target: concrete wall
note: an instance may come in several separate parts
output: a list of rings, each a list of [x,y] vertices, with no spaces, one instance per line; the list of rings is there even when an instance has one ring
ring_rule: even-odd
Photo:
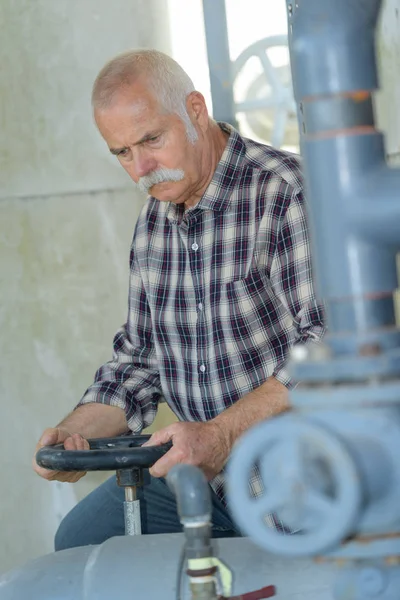
[[[379,68],[381,89],[376,95],[376,107],[378,124],[385,134],[386,150],[389,164],[400,168],[400,114],[398,109],[400,102],[400,0],[384,0],[380,21],[377,48],[378,64]],[[394,294],[397,325],[400,326],[400,288]],[[400,254],[397,258],[398,278],[400,283]]]
[[[378,121],[380,126],[386,135],[386,149],[390,163],[400,165],[400,113],[398,108],[400,103],[400,0],[384,0],[379,29],[378,44],[377,43],[381,90],[377,95],[376,101]]]
[[[89,96],[93,79],[105,61],[118,52],[131,47],[154,47],[169,52],[168,14],[165,0],[0,0],[0,267],[0,454],[1,458],[0,509],[0,572],[52,549],[52,539],[58,518],[75,500],[71,485],[45,483],[31,471],[30,461],[38,438],[45,427],[53,425],[71,409],[90,383],[98,366],[110,357],[113,333],[126,318],[129,246],[135,223],[143,198],[134,192],[129,179],[108,152],[92,122]],[[96,482],[89,477],[74,488],[79,496],[84,494]]]

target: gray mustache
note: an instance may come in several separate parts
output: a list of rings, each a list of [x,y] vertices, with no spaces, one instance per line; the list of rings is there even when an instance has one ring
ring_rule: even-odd
[[[181,169],[159,169],[152,172],[148,175],[141,177],[136,184],[140,191],[144,193],[148,193],[150,188],[154,185],[165,182],[174,182],[181,181],[184,177],[184,171]]]

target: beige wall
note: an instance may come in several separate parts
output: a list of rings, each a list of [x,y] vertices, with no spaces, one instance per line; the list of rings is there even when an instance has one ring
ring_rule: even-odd
[[[400,167],[400,114],[399,110],[400,98],[400,0],[384,0],[380,23],[378,43],[377,47],[381,90],[377,93],[376,103],[378,122],[386,136],[386,148],[388,160],[391,165]],[[400,289],[395,292],[395,305],[397,322],[400,327]],[[398,270],[400,282],[400,256],[397,256]]]
[[[112,337],[126,317],[129,249],[135,223],[143,198],[135,193],[128,178],[106,149],[92,122],[89,89],[98,70],[112,55],[131,47],[153,47],[169,51],[168,16],[164,0],[0,0],[0,313],[0,452],[1,460],[0,533],[0,571],[6,570],[31,558],[52,550],[53,535],[59,518],[75,501],[74,494],[80,497],[97,483],[90,475],[74,488],[64,484],[49,484],[33,474],[30,464],[36,442],[44,427],[53,425],[71,409],[91,382],[95,371],[102,362],[110,358]]]
[[[400,165],[400,113],[398,109],[400,101],[400,0],[384,0],[380,23],[377,49],[381,91],[377,95],[377,109],[378,123],[386,135],[386,148],[389,160],[393,164]]]

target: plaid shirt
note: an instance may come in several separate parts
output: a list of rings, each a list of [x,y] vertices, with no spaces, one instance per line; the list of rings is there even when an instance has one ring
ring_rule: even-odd
[[[272,376],[290,388],[291,383],[285,365],[288,348],[294,343],[321,336],[323,332],[322,311],[315,303],[311,275],[311,263],[299,162],[295,156],[241,137],[237,131],[225,124],[219,125],[230,134],[226,148],[206,192],[196,206],[185,211],[182,205],[160,202],[150,196],[137,222],[131,250],[129,305],[128,321],[115,335],[113,360],[101,367],[80,403],[99,402],[121,407],[125,410],[130,429],[137,433],[152,423],[162,395],[180,421],[205,421],[211,419]],[[210,484],[224,502],[224,478],[222,472]],[[255,474],[250,483],[253,494],[258,495],[261,490],[259,477]]]

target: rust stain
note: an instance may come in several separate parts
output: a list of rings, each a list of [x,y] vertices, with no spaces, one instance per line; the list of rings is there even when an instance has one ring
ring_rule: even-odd
[[[391,566],[396,566],[400,564],[400,556],[395,556],[391,555],[393,556],[387,556],[384,561],[386,565]]]
[[[363,102],[370,99],[371,95],[368,91],[360,91],[362,90],[355,92],[351,92],[349,95],[350,98],[356,102]]]
[[[400,538],[400,532],[389,532],[391,533],[384,534],[380,534],[361,536],[352,538],[352,541],[354,541],[361,544],[368,544],[376,541],[394,539]]]
[[[371,95],[371,91],[365,90],[352,90],[352,91],[336,93],[337,94],[326,94],[305,96],[302,100],[302,102],[309,103],[324,100],[339,99],[344,98],[348,98],[352,99],[357,102],[361,102],[370,99]]]
[[[347,538],[341,542],[340,546],[344,547],[349,544],[356,543],[363,545],[367,545],[376,541],[396,539],[400,538],[400,532],[393,532],[385,534],[368,535],[362,536],[356,536]],[[325,556],[316,556],[313,560],[316,564],[333,563],[339,567],[343,567],[347,562],[352,562],[355,558],[341,558]],[[395,555],[392,555],[385,557],[385,563],[390,566],[400,565],[400,556]]]
[[[326,139],[334,137],[342,136],[361,135],[365,135],[377,132],[376,128],[372,125],[359,126],[348,128],[328,130],[322,132],[318,132],[314,134],[307,134],[305,139],[311,140]]]

